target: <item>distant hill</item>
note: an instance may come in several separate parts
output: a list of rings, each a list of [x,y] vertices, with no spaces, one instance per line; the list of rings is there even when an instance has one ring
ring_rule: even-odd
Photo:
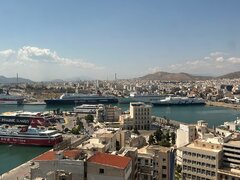
[[[8,78],[4,76],[0,76],[0,84],[6,84],[17,83],[17,78],[15,77]],[[34,81],[28,80],[30,79],[18,78],[18,83],[31,83]]]
[[[139,78],[139,79],[144,80],[153,80],[170,81],[188,81],[203,80],[212,79],[212,77],[208,76],[197,76],[186,73],[176,73],[160,72],[155,72],[157,73],[149,74],[144,76]]]
[[[236,72],[231,73],[221,76],[216,77],[220,79],[226,78],[224,79],[231,79],[240,78],[240,71],[238,71]]]

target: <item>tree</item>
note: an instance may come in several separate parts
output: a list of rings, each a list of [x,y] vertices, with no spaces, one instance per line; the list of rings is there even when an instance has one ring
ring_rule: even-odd
[[[171,132],[171,140],[173,146],[176,142],[176,136],[175,132]]]
[[[166,140],[166,141],[170,142],[170,136],[169,131],[168,129],[165,136]]]
[[[160,141],[159,144],[160,146],[169,147],[171,146],[170,142],[168,140],[167,142],[165,138],[164,140]]]
[[[88,123],[93,122],[94,118],[94,116],[90,114],[89,113],[86,117],[85,115],[85,119]]]
[[[136,127],[135,127],[133,131],[133,133],[139,135],[140,134]]]
[[[159,129],[156,129],[158,130],[154,133],[154,137],[155,136],[157,141],[161,141],[163,136],[163,133],[160,127]]]
[[[151,145],[155,143],[154,136],[151,134],[149,137],[148,143],[150,144],[148,145]]]
[[[79,132],[78,128],[74,127],[73,127],[71,131],[71,133],[77,135],[75,134],[79,134]]]
[[[62,130],[64,130],[65,126],[66,125],[62,125]]]

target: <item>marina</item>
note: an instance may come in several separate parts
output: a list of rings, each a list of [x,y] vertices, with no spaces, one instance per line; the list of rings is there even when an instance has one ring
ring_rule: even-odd
[[[237,120],[235,119],[240,116],[240,112],[239,110],[221,107],[219,107],[204,105],[206,106],[153,106],[153,115],[156,116],[164,117],[178,121],[188,123],[190,124],[195,123],[199,120],[202,119],[209,123],[209,127],[211,127],[222,124],[225,121]],[[1,144],[0,153],[1,161],[4,166],[0,166],[0,173],[4,173],[17,166],[48,150],[50,148],[28,146],[24,146],[6,145]],[[74,106],[57,106],[35,105],[21,105],[23,106],[10,105],[6,106],[0,105],[0,113],[10,111],[17,111],[21,110],[33,112],[36,111],[40,112],[45,111],[51,111],[58,108],[63,111],[67,110],[72,111]],[[130,105],[122,104],[117,105],[124,111],[128,109]],[[9,158],[11,161],[10,163]]]

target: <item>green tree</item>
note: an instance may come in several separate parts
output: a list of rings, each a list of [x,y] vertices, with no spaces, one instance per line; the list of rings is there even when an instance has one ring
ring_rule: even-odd
[[[139,135],[140,134],[136,127],[135,127],[133,131],[133,133]]]
[[[94,116],[90,114],[89,113],[86,117],[85,115],[85,120],[89,123],[93,122],[94,118]]]
[[[158,129],[154,132],[154,136],[155,136],[157,141],[161,141],[163,136],[163,133],[160,127],[159,129]]]
[[[74,127],[73,127],[71,131],[72,134],[77,134],[75,135],[79,134],[79,132],[78,128]]]
[[[149,137],[148,143],[150,144],[148,145],[151,145],[155,143],[154,136],[151,134]]]
[[[169,147],[171,146],[170,142],[168,140],[167,142],[165,138],[164,140],[160,141],[159,144],[160,146]]]
[[[165,135],[165,137],[166,141],[170,142],[170,136],[169,131],[168,129]]]
[[[176,142],[176,136],[175,132],[171,132],[171,140],[173,146]]]

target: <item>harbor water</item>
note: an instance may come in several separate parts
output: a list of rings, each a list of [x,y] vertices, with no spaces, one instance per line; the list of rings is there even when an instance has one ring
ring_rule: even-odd
[[[209,123],[209,127],[211,127],[219,125],[226,121],[231,121],[236,120],[238,116],[240,119],[240,110],[231,109],[227,108],[210,106],[205,106],[198,105],[194,106],[163,106],[153,107],[152,111],[154,116],[159,116],[164,117],[175,120],[188,123],[195,123],[199,120],[204,120]],[[0,166],[0,174],[4,173],[21,164],[46,151],[50,149],[45,147],[22,146],[4,145],[0,145],[0,157],[1,161]],[[51,106],[51,107],[44,105],[25,105],[21,106],[9,105],[0,105],[0,113],[4,112],[13,111],[19,111],[21,110],[26,111],[37,112],[48,111],[60,108],[61,111],[72,110],[74,106]],[[129,109],[129,104],[122,104],[118,106],[124,111]]]

